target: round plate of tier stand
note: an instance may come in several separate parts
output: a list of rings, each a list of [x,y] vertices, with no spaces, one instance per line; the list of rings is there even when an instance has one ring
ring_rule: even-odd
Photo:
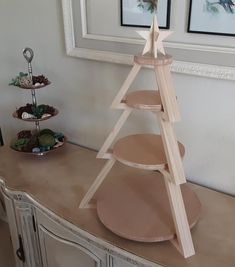
[[[119,139],[116,143],[113,148],[113,157],[120,162],[128,166],[142,169],[151,170],[159,170],[164,169],[167,163],[161,136],[156,134],[135,134],[137,135],[132,135]],[[184,156],[185,152],[184,146],[178,142],[180,151],[182,157]]]
[[[173,239],[176,234],[170,206],[163,176],[157,171],[167,169],[167,162],[162,141],[160,135],[152,134],[136,134],[119,139],[113,147],[113,157],[122,164],[142,170],[134,171],[131,176],[129,172],[125,177],[119,177],[117,184],[113,184],[100,194],[97,200],[97,209],[98,215],[102,223],[110,230],[120,236],[131,240],[143,242],[155,242]],[[190,227],[194,226],[198,220],[201,206],[196,194],[186,185],[182,185],[181,187],[189,222]],[[181,155],[182,158],[185,153],[184,145],[178,142]]]
[[[114,233],[124,238],[135,241],[142,242],[157,242],[175,239],[176,233],[168,196],[163,177],[159,172],[143,171],[133,169],[116,180],[106,184],[97,195],[97,211],[99,219],[104,225],[107,228]],[[199,219],[201,207],[200,201],[196,195],[186,183],[181,188],[190,228],[193,228]]]
[[[157,112],[163,111],[162,110],[162,105],[159,91],[155,90],[142,90],[138,91],[135,91],[128,94],[125,99],[125,103],[128,104],[126,105],[132,108],[144,110],[151,110]]]
[[[45,87],[51,84],[52,83],[48,81],[48,83],[46,84],[35,86],[36,85],[30,86],[24,86],[18,85],[17,87],[21,88],[22,89],[31,90],[40,89]]]
[[[50,149],[38,152],[26,151],[17,149],[13,144],[17,139],[12,141],[12,143],[10,147],[11,147],[11,149],[19,153],[31,155],[42,156],[47,154],[51,152],[54,152],[60,149],[61,148],[63,148],[67,141],[67,139],[64,135],[61,139],[61,141],[59,141],[52,147]]]
[[[54,113],[52,114],[49,115],[51,116],[43,117],[38,119],[34,118],[30,118],[26,119],[24,118],[20,118],[17,113],[18,110],[17,110],[14,112],[13,112],[12,116],[17,119],[24,121],[31,122],[38,122],[47,120],[58,115],[59,111],[55,108],[54,109]]]

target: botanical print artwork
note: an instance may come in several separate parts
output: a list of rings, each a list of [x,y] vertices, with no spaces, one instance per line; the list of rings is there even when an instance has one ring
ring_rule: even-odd
[[[149,27],[152,21],[153,15],[153,14],[157,14],[158,21],[160,28],[169,28],[170,16],[170,4],[171,0],[121,0],[121,24],[122,26],[145,27]]]
[[[233,0],[225,0],[213,1],[205,0],[205,7],[206,11],[213,14],[217,14],[221,12],[225,12],[229,14],[235,14],[235,2],[234,4]]]
[[[153,13],[157,10],[158,0],[137,0],[138,6],[140,8],[143,10],[147,10],[148,12]]]
[[[188,32],[201,33],[211,34],[235,36],[235,0],[190,0],[190,12],[189,17]]]

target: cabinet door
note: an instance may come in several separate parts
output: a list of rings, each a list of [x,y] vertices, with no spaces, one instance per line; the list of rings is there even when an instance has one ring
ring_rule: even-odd
[[[18,258],[16,252],[16,251],[20,249],[19,238],[19,233],[15,214],[14,203],[12,199],[8,197],[4,192],[3,194],[4,200],[6,208],[7,215],[11,237],[13,248],[14,253],[15,257],[15,261],[16,267],[24,267],[23,262],[23,261]]]
[[[36,227],[36,224],[34,220],[34,210],[32,205],[22,200],[14,200],[14,203],[16,216],[18,227],[18,233],[22,239],[22,244],[25,258],[25,262],[24,267],[42,267],[40,251],[39,246],[39,240]],[[19,196],[15,196],[15,198],[19,198]]]
[[[55,222],[46,215],[40,211],[37,211],[37,223],[39,232],[40,244],[41,251],[43,262],[43,267],[106,267],[106,254],[101,250],[90,244],[80,236],[76,235],[61,225],[59,223]]]

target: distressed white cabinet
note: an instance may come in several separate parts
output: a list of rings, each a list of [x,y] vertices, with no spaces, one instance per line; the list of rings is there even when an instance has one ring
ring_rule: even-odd
[[[99,221],[93,209],[82,210],[78,208],[83,195],[102,167],[104,163],[96,159],[96,152],[67,143],[66,148],[51,157],[33,158],[16,153],[6,146],[1,148],[0,173],[4,178],[0,177],[0,190],[3,194],[10,228],[16,263],[16,267],[164,267],[199,267],[203,266],[224,267],[234,267],[235,257],[234,251],[235,243],[235,234],[234,227],[235,215],[234,211],[235,203],[235,198],[195,185],[190,186],[198,192],[203,208],[203,214],[198,225],[192,232],[196,241],[196,255],[186,261],[173,247],[170,243],[154,244],[143,244],[122,239],[106,229]],[[114,166],[106,185],[107,187],[110,181],[111,185],[125,181],[126,169],[121,166]],[[128,172],[131,177],[138,177],[139,170],[130,168]],[[120,182],[120,177],[125,178]]]
[[[34,220],[33,205],[27,202],[27,198],[25,198],[23,194],[12,194],[6,190],[3,194],[4,199],[6,207],[7,214],[11,236],[15,257],[15,262],[17,267],[42,267],[41,258],[39,248],[38,235],[37,235],[35,222]]]
[[[132,263],[113,255],[107,248],[97,245],[85,236],[83,237],[79,231],[77,232],[66,227],[61,223],[62,219],[58,218],[57,216],[53,217],[52,213],[45,209],[39,208],[35,202],[25,194],[23,193],[11,191],[2,187],[2,191],[6,208],[14,251],[16,267],[115,267],[154,266]]]
[[[69,267],[107,267],[106,262],[107,256],[105,252],[98,248],[90,244],[84,239],[72,233],[68,230],[59,224],[54,221],[41,211],[37,210],[36,211],[37,229],[39,234],[41,254],[42,255],[43,267],[58,267],[62,266]]]
[[[22,248],[23,247],[22,240],[19,234],[20,231],[17,225],[15,213],[14,204],[13,200],[8,196],[5,194],[3,194],[4,199],[5,203],[8,220],[12,243],[15,257],[15,261],[16,267],[23,267],[25,266],[24,261],[24,256],[22,253],[21,257],[22,255],[21,260],[18,256],[17,258],[16,252],[20,253],[20,248]],[[23,251],[22,249],[21,253]]]
[[[33,205],[23,201],[18,200],[14,200],[14,204],[17,222],[18,228],[18,233],[21,238],[22,238],[23,248],[25,260],[25,266],[30,267],[40,267],[42,266],[40,253],[39,242],[38,233],[37,235],[35,220],[34,209]]]

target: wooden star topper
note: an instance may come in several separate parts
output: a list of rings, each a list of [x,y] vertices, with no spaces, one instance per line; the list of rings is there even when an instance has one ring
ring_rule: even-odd
[[[155,58],[157,58],[157,51],[159,51],[163,54],[165,55],[165,50],[163,44],[163,40],[167,38],[171,33],[172,35],[172,31],[160,31],[159,28],[156,15],[154,15],[152,24],[150,30],[151,31],[137,31],[138,34],[146,40],[146,44],[143,51],[143,55],[149,52],[149,53],[154,55]]]

